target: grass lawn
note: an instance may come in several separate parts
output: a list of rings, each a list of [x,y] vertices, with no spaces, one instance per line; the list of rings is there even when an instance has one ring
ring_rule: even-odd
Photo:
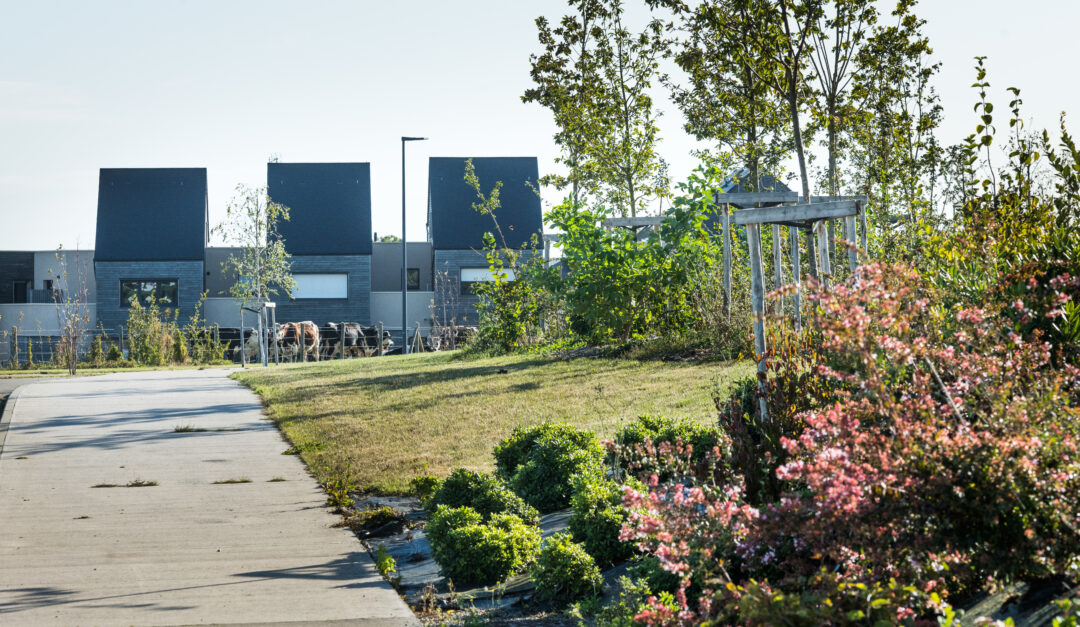
[[[405,493],[411,478],[428,472],[442,477],[455,467],[490,470],[493,466],[491,448],[518,426],[561,420],[596,432],[601,438],[610,437],[620,425],[642,413],[656,413],[708,422],[716,420],[712,396],[717,385],[723,389],[753,372],[753,362],[699,363],[580,358],[564,361],[536,354],[471,360],[456,359],[449,352],[408,356],[299,364],[234,373],[234,377],[258,392],[269,408],[269,413],[320,481],[346,477],[357,487],[380,493]]]

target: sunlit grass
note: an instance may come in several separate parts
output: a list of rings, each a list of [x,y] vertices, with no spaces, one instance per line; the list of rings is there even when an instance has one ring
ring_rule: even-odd
[[[593,430],[601,437],[610,437],[619,426],[640,414],[656,413],[708,422],[716,420],[712,396],[716,385],[725,390],[734,381],[752,374],[753,362],[692,363],[581,358],[564,361],[534,354],[472,360],[455,359],[449,353],[300,364],[237,373],[233,376],[256,390],[267,404],[269,413],[311,470],[321,482],[345,473],[356,486],[379,493],[405,493],[410,479],[425,472],[443,476],[453,467],[492,469],[491,449],[517,426],[559,420]]]

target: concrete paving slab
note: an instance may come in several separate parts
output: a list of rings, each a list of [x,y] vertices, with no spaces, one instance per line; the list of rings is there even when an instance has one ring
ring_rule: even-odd
[[[349,530],[331,527],[339,519],[325,507],[325,496],[297,458],[281,454],[288,446],[262,414],[257,397],[218,370],[127,373],[28,383],[15,392],[8,408],[10,422],[0,460],[0,625],[86,625],[303,624],[419,625],[410,610],[378,574],[370,557]],[[93,487],[102,484],[124,486],[136,480],[158,483],[148,487]],[[219,485],[213,482],[242,478],[251,482]],[[176,433],[177,425],[205,430]]]

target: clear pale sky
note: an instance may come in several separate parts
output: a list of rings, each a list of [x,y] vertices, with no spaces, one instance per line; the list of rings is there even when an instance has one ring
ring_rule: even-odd
[[[529,83],[529,54],[538,49],[533,19],[541,14],[556,18],[565,12],[564,2],[497,0],[383,2],[166,0],[73,2],[1,0],[0,5],[0,250],[93,247],[99,167],[207,167],[211,222],[220,220],[236,184],[265,185],[266,159],[275,154],[283,161],[363,161],[372,163],[373,231],[400,234],[401,186],[400,135],[428,135],[432,141],[410,144],[407,163],[408,239],[424,238],[428,156],[538,156],[542,173],[554,167],[553,125],[546,110],[519,102]],[[987,55],[1001,129],[1007,128],[1005,86],[1019,85],[1034,126],[1056,128],[1058,112],[1071,108],[1078,117],[1080,86],[1070,77],[1080,50],[1076,32],[1080,11],[1078,3],[1048,0],[1010,1],[923,0],[918,10],[943,68],[936,81],[947,114],[940,139],[952,144],[972,131],[972,56]],[[681,131],[681,113],[662,100],[663,153],[676,180],[695,165],[688,153],[696,144]],[[630,17],[642,20],[647,12],[634,8]],[[545,203],[558,201],[558,193],[546,192]]]

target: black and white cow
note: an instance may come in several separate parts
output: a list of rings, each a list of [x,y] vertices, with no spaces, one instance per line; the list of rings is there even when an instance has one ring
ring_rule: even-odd
[[[347,322],[342,324],[336,323],[330,323],[320,329],[320,336],[326,338],[324,345],[325,354],[332,356],[340,356],[343,349],[346,356],[369,356],[382,354],[393,345],[389,331],[384,330],[381,345],[378,336],[378,328],[373,326],[364,326],[358,323]]]

